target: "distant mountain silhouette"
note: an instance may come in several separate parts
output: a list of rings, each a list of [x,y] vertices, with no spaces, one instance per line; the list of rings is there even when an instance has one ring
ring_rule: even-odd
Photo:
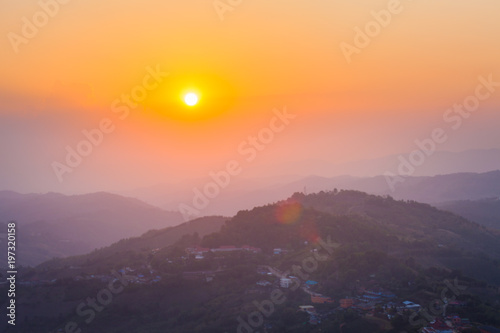
[[[80,254],[102,246],[108,245],[121,239],[141,234],[149,230],[178,225],[182,222],[182,216],[176,212],[168,212],[135,199],[102,192],[90,194],[69,196],[54,193],[42,194],[22,194],[3,190],[0,194],[0,222],[6,223],[12,220],[16,221],[18,225],[18,264],[33,265],[56,256],[64,256]],[[7,229],[2,227],[2,232]]]
[[[403,182],[397,183],[393,193],[384,176],[366,177],[340,176],[331,178],[318,176],[311,176],[292,181],[266,185],[261,181],[257,185],[247,186],[247,181],[242,181],[234,186],[223,189],[219,195],[210,201],[209,206],[200,213],[204,215],[234,215],[237,211],[277,201],[296,192],[306,192],[311,193],[321,191],[329,191],[335,189],[357,190],[378,195],[389,195],[397,199],[413,200],[432,204],[460,200],[475,200],[493,197],[500,197],[500,171],[492,171],[484,173],[461,173],[445,175],[413,177],[405,177]],[[168,202],[165,195],[160,196],[163,200],[159,207],[172,210],[177,209],[180,202],[189,204],[193,198],[193,185],[184,190],[168,188],[176,193],[176,197],[170,197]],[[154,201],[154,193],[142,188],[140,198],[148,196],[150,200]],[[154,189],[160,191],[161,185]]]
[[[468,200],[456,201],[441,203],[436,205],[439,209],[450,211],[454,213],[465,217],[470,220],[478,223],[493,229],[500,229],[500,198],[498,197],[478,200]]]
[[[405,153],[390,155],[372,159],[366,159],[342,163],[337,163],[325,160],[315,159],[283,162],[279,164],[256,166],[246,172],[250,177],[254,175],[267,174],[283,175],[284,174],[305,176],[312,175],[317,175],[329,178],[344,175],[348,175],[358,177],[371,177],[382,175],[388,171],[397,173],[397,169],[400,163],[400,157],[407,159],[411,152],[405,152]],[[494,170],[500,169],[500,149],[474,149],[459,152],[437,151],[425,159],[425,163],[415,169],[413,176],[431,176],[447,174],[468,172],[469,173],[482,173]]]

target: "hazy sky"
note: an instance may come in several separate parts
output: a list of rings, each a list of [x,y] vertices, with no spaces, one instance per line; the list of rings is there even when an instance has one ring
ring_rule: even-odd
[[[429,138],[434,127],[442,127],[450,136],[438,149],[454,151],[476,148],[500,148],[499,120],[500,86],[493,92],[482,86],[482,96],[488,93],[477,109],[454,130],[443,118],[447,109],[476,94],[480,76],[500,83],[500,19],[500,2],[496,0],[459,1],[455,0],[365,0],[244,0],[234,6],[219,0],[219,13],[211,0],[172,1],[126,0],[115,1],[87,0],[55,1],[0,0],[0,147],[0,189],[65,192],[122,189],[189,178],[204,178],[210,171],[223,169],[230,160],[239,161],[249,176],[254,167],[311,159],[338,163],[412,151],[416,139]],[[85,137],[82,131],[98,128],[103,121],[109,131],[70,173],[64,172],[60,183],[54,171],[54,161],[66,165],[67,146],[75,149]],[[261,133],[268,142],[262,152],[256,148],[252,161],[248,136]],[[201,101],[194,108],[183,105],[181,97],[187,90],[198,93]],[[285,108],[296,118],[279,122],[273,109]],[[142,98],[129,100],[128,104],[121,99],[133,92]],[[268,130],[272,121],[274,125],[273,139]],[[370,33],[360,37],[357,28]]]

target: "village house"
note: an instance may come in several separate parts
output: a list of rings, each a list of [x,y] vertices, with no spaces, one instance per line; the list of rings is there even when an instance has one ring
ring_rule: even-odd
[[[317,304],[333,303],[334,301],[330,297],[322,296],[324,295],[316,296],[311,295],[311,302]]]
[[[345,309],[352,307],[354,304],[354,299],[348,298],[344,299],[340,299],[340,306]]]
[[[280,287],[285,288],[289,288],[292,284],[292,279],[288,278],[281,278],[280,281]]]

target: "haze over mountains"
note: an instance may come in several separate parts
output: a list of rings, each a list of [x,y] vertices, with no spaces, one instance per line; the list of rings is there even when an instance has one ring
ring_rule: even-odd
[[[468,219],[479,223],[489,228],[496,229],[500,229],[500,198],[497,197],[478,200],[464,200],[440,203],[435,205],[440,209],[450,211],[462,216]]]
[[[411,152],[389,155],[378,158],[361,160],[342,163],[334,163],[323,160],[300,160],[279,164],[256,167],[255,174],[269,174],[270,170],[278,176],[283,174],[284,169],[286,174],[305,175],[320,175],[326,177],[331,177],[347,175],[358,177],[371,177],[382,175],[388,171],[396,173],[400,163],[400,157],[407,159]],[[424,163],[416,168],[412,176],[430,176],[454,173],[471,172],[480,173],[498,169],[500,168],[500,149],[474,149],[457,152],[443,151],[437,151],[426,158]]]
[[[202,215],[218,214],[233,215],[239,210],[277,200],[298,191],[306,190],[312,192],[336,188],[355,189],[375,194],[389,194],[402,199],[412,199],[424,202],[438,202],[465,199],[479,199],[499,194],[497,190],[491,191],[487,190],[485,195],[481,190],[478,196],[445,194],[435,195],[434,190],[425,192],[425,184],[417,185],[422,181],[433,183],[442,181],[452,183],[454,179],[424,178],[457,173],[484,173],[495,170],[500,170],[500,149],[490,149],[488,150],[469,150],[461,152],[451,152],[439,151],[428,157],[421,166],[416,167],[410,178],[417,177],[410,181],[396,184],[396,191],[393,193],[385,178],[380,176],[390,172],[397,175],[401,159],[408,159],[408,154],[393,155],[375,159],[339,164],[316,160],[307,160],[262,166],[258,164],[247,170],[244,174],[232,178],[230,184],[203,210]],[[156,206],[170,210],[178,210],[179,203],[192,204],[195,188],[202,190],[207,183],[214,181],[208,175],[207,170],[207,177],[195,180],[164,184],[118,192],[116,193],[137,198]],[[266,173],[267,177],[258,176]],[[448,184],[442,184],[446,189]]]
[[[85,265],[89,266],[89,261],[100,265],[104,261],[117,263],[126,261],[129,253],[139,253],[146,249],[150,250],[163,248],[171,246],[183,238],[183,236],[196,234],[199,237],[218,232],[229,218],[218,216],[211,216],[197,219],[183,223],[177,226],[164,228],[157,230],[151,230],[139,236],[123,239],[117,242],[84,255],[76,256],[71,256],[67,258],[51,260],[41,264],[40,267],[47,267],[58,266],[62,264],[78,266]]]
[[[108,245],[121,239],[139,235],[151,229],[158,229],[176,225],[182,222],[182,216],[177,212],[168,212],[135,199],[102,192],[92,194],[69,196],[54,193],[42,194],[21,194],[9,191],[1,191],[0,196],[0,222],[6,223],[14,219],[18,224],[19,242],[24,245],[19,247],[18,252],[20,263],[26,265],[33,265],[56,256],[65,256],[85,253],[102,246]]]
[[[413,200],[421,202],[435,204],[459,200],[477,200],[494,197],[500,197],[500,171],[492,171],[483,173],[461,173],[445,175],[412,177],[404,177],[404,182],[397,183],[393,192],[389,186],[385,176],[379,176],[363,178],[350,176],[328,177],[312,176],[285,183],[275,184],[271,186],[255,183],[247,189],[244,182],[235,183],[222,190],[218,196],[209,200],[209,205],[201,211],[201,215],[234,215],[237,211],[279,200],[296,192],[306,192],[310,193],[338,189],[351,189],[379,195],[390,195],[396,199]],[[180,203],[191,204],[196,197],[194,189],[202,190],[203,182],[201,186],[196,186],[184,191],[177,189],[174,196],[167,196],[168,190],[173,187],[163,188],[158,186],[149,190],[145,189],[136,191],[137,197],[145,201],[163,208],[171,210],[178,209]]]
[[[105,192],[90,194],[69,196],[54,193],[42,194],[21,194],[10,191],[0,191],[0,222],[17,221],[20,228],[26,230],[20,236],[25,245],[20,250],[20,257],[24,264],[33,265],[54,257],[82,254],[125,238],[138,236],[149,230],[178,225],[187,220],[179,211],[179,204],[193,205],[193,200],[202,195],[203,185],[211,180],[210,179],[196,183],[181,183],[176,186],[161,185],[127,192],[127,196],[135,196],[135,199]],[[235,178],[215,198],[206,198],[208,203],[206,208],[199,210],[199,216],[221,215],[232,216],[240,211],[282,200],[296,192],[309,193],[339,189],[357,190],[376,195],[389,195],[395,199],[412,200],[430,204],[455,213],[493,229],[500,229],[500,222],[498,218],[500,191],[500,170],[481,173],[471,172],[429,176],[411,176],[396,184],[394,192],[389,186],[386,177],[380,175],[372,177],[341,176],[333,177],[312,176],[306,177],[286,176],[255,179]],[[500,166],[500,150],[480,150],[453,154],[449,153],[436,153],[437,160],[444,158],[448,163],[426,164],[427,170],[474,170],[489,167]],[[360,168],[367,165],[379,164],[381,171],[387,158],[359,164]],[[288,171],[296,170],[291,166]],[[352,171],[357,169],[349,167]]]

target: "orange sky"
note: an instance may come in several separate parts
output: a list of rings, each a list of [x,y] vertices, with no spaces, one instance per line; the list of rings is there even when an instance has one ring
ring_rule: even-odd
[[[269,124],[274,108],[286,107],[297,116],[258,156],[254,165],[270,165],[282,161],[317,159],[339,162],[378,157],[412,150],[415,139],[427,136],[434,126],[443,126],[443,114],[447,108],[473,94],[479,77],[491,74],[500,81],[499,2],[495,0],[461,1],[400,0],[399,10],[371,41],[347,62],[340,46],[342,42],[354,45],[355,27],[363,28],[374,19],[371,11],[387,10],[391,1],[352,1],[244,0],[220,18],[211,0],[175,1],[120,1],[72,0],[59,6],[28,42],[12,47],[12,33],[22,36],[24,16],[31,21],[42,9],[37,1],[0,0],[0,31],[4,36],[0,41],[0,129],[2,134],[0,172],[6,180],[0,187],[28,191],[69,191],[126,188],[185,178],[198,178],[240,156],[236,150],[240,143]],[[499,88],[441,149],[456,151],[474,148],[500,148],[498,129]],[[103,118],[111,119],[116,128],[61,184],[55,176],[50,163],[65,160],[65,146],[75,147],[82,138],[82,130],[95,128]],[[111,108],[113,101],[143,82],[147,67],[170,73],[123,121]],[[181,93],[191,88],[199,91],[201,99],[198,107],[188,108],[180,102]],[[43,0],[42,3],[59,3],[54,0]]]

